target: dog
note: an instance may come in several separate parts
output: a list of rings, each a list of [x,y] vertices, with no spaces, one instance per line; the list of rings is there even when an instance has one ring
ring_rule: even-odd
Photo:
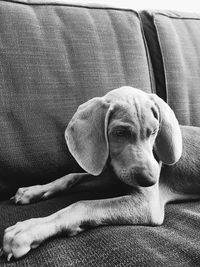
[[[48,198],[56,193],[70,188],[89,175],[94,176],[103,177],[108,169],[115,179],[126,185],[128,189],[126,194],[116,197],[98,200],[86,200],[77,202],[47,217],[30,219],[16,224],[6,229],[3,238],[3,247],[0,253],[5,255],[9,261],[12,257],[18,258],[23,256],[49,238],[64,231],[71,237],[85,230],[88,226],[93,227],[103,225],[148,225],[157,226],[163,223],[165,206],[168,202],[200,199],[200,128],[189,126],[180,126],[176,117],[169,105],[155,94],[148,94],[138,89],[130,87],[122,87],[112,90],[102,97],[96,97],[79,106],[76,112],[67,127],[65,134],[66,141],[71,154],[86,173],[72,173],[45,185],[40,185],[24,188],[20,188],[12,199],[17,204],[27,204],[34,201]]]

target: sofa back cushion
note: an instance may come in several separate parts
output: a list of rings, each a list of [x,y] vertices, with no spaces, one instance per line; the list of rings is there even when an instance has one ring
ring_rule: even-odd
[[[40,183],[44,183],[70,172],[80,171],[79,167],[70,154],[65,143],[64,132],[69,121],[80,104],[95,96],[101,96],[110,90],[125,85],[135,86],[150,93],[152,87],[146,49],[137,13],[133,11],[99,7],[85,7],[68,5],[58,1],[36,1],[19,1],[19,3],[10,1],[0,1],[0,122],[1,126],[0,153],[0,197],[3,197],[8,188],[13,192],[17,187]]]
[[[187,13],[154,11],[142,11],[141,16],[144,27],[145,36],[146,36],[155,73],[157,86],[157,93],[164,97],[175,112],[181,124],[200,126],[200,46],[200,15]]]

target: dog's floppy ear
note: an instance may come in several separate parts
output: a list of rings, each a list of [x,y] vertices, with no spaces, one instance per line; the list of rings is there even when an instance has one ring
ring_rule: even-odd
[[[173,111],[166,102],[156,95],[154,94],[150,94],[151,98],[154,102],[158,109],[160,114],[159,115],[160,128],[157,136],[156,139],[154,148],[157,155],[160,160],[165,164],[170,165],[175,163],[180,159],[182,152],[182,137],[180,127],[177,119]]]
[[[110,104],[102,97],[96,97],[79,106],[79,107],[73,117],[69,123],[65,132],[65,136],[66,140],[69,150],[80,166],[87,172],[93,175],[99,175],[102,171],[106,163],[108,156],[109,152],[109,148],[107,136],[107,128],[109,113]]]

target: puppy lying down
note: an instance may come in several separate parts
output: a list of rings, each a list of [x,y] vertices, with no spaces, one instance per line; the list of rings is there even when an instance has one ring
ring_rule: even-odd
[[[160,98],[154,94],[148,94],[138,89],[130,87],[122,87],[111,91],[104,96],[94,98],[79,106],[77,110],[66,129],[65,136],[68,147],[73,156],[86,173],[72,173],[45,185],[38,185],[25,188],[20,188],[12,199],[17,204],[27,204],[33,201],[45,199],[76,184],[80,180],[90,176],[104,177],[108,169],[115,179],[114,183],[120,181],[127,186],[127,191],[123,196],[99,200],[86,200],[75,203],[47,217],[30,219],[16,224],[6,229],[4,234],[1,255],[5,255],[9,259],[22,257],[32,249],[37,247],[45,240],[61,232],[66,232],[70,236],[75,235],[85,230],[88,226],[93,227],[104,225],[137,225],[162,225],[164,218],[164,209],[167,202],[179,200],[190,200],[200,198],[200,127],[180,126],[171,108]]]

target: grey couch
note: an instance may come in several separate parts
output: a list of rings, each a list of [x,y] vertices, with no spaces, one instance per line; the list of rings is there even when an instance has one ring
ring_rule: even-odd
[[[80,199],[96,199],[115,196],[118,192],[104,192],[88,189],[69,192],[39,203],[22,206],[16,206],[9,202],[9,198],[15,193],[18,187],[46,183],[71,172],[82,171],[70,154],[64,140],[64,131],[70,119],[78,106],[90,98],[103,95],[110,90],[125,85],[136,87],[148,92],[156,93],[170,104],[181,124],[200,126],[200,15],[166,11],[142,11],[138,13],[132,10],[105,7],[79,6],[57,1],[35,1],[0,1],[0,165],[0,247],[2,244],[3,232],[5,228],[17,222],[33,217],[46,216]],[[5,258],[0,258],[0,266],[106,266],[200,266],[200,202],[171,204],[166,207],[166,217],[163,225],[159,227],[137,226],[108,226],[95,228],[74,237],[69,238],[64,234],[49,240],[23,258],[7,263]]]

